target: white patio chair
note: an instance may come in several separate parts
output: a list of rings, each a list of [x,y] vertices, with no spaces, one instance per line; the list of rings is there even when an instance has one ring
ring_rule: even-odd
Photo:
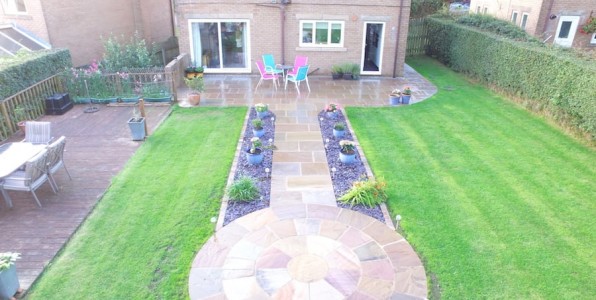
[[[62,136],[47,147],[48,154],[47,165],[47,173],[49,177],[50,183],[55,191],[58,191],[58,186],[53,175],[63,166],[69,178],[72,180],[72,178],[68,171],[66,167],[63,159],[63,155],[65,147],[66,139],[64,136]]]
[[[48,181],[47,170],[47,162],[48,152],[44,149],[34,157],[27,162],[24,171],[16,171],[3,178],[2,184],[0,186],[0,191],[3,195],[9,207],[12,207],[12,203],[6,190],[27,191],[32,193],[38,206],[43,207],[34,191],[47,181]],[[55,194],[56,192],[53,186],[52,187]]]
[[[27,121],[26,124],[25,139],[22,141],[37,144],[49,144],[52,139],[51,134],[51,123],[49,122]]]

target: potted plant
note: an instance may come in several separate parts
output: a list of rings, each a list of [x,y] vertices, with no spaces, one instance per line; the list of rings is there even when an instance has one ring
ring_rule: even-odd
[[[29,118],[28,113],[31,109],[29,107],[23,104],[16,106],[13,111],[13,116],[14,120],[21,131],[24,135],[26,128],[26,122]]]
[[[263,122],[261,119],[257,118],[251,121],[253,126],[253,133],[256,137],[260,137],[264,135],[264,131]]]
[[[343,137],[345,134],[346,124],[342,122],[337,122],[336,124],[335,122],[333,129],[333,133],[334,137],[338,137],[336,138]]]
[[[0,253],[0,299],[13,299],[14,295],[18,292],[22,292],[19,283],[15,264],[16,260],[20,258],[20,254],[12,252],[7,252],[5,253]]]
[[[407,87],[404,87],[401,98],[401,102],[404,104],[409,104],[411,98],[411,94],[412,92],[410,87],[409,86],[405,86]]]
[[[185,83],[190,90],[189,94],[188,95],[188,101],[191,105],[195,106],[199,104],[200,102],[200,97],[201,97],[200,93],[204,91],[204,82],[202,77],[195,77],[190,79],[188,78],[184,78]]]
[[[348,80],[352,80],[352,77],[353,65],[349,63],[346,63],[342,65],[343,75],[343,79]]]
[[[265,118],[268,114],[268,105],[261,103],[257,103],[256,105],[255,103],[255,108],[257,115],[257,117],[261,119]]]
[[[339,105],[334,103],[329,103],[325,108],[325,110],[327,117],[332,118],[336,118],[338,115],[339,109]]]
[[[341,162],[345,164],[350,164],[355,162],[355,157],[356,153],[355,144],[353,141],[347,140],[341,140],[339,143],[340,147],[340,151],[339,156]]]
[[[251,143],[250,148],[247,149],[246,154],[248,163],[252,165],[256,165],[261,163],[263,159],[263,155],[261,147],[262,143],[259,137],[255,137],[251,138],[250,143]]]
[[[594,17],[589,17],[585,24],[580,27],[580,32],[584,33],[585,34],[589,34],[596,33],[596,18]]]
[[[360,65],[358,64],[352,64],[351,66],[352,74],[352,78],[350,79],[357,80],[360,78]]]
[[[392,105],[394,106],[399,104],[401,96],[401,92],[399,89],[395,89],[390,93],[389,97],[390,105]]]
[[[343,71],[341,66],[339,65],[335,65],[331,67],[331,72],[333,81],[334,80],[341,79],[343,76]]]
[[[131,131],[133,141],[140,141],[144,140],[146,135],[145,124],[145,118],[141,117],[135,107],[133,110],[133,116],[128,122],[129,127]]]

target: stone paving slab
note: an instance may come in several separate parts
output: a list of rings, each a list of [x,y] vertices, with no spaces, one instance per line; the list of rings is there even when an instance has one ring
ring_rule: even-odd
[[[306,204],[298,204],[281,207],[273,207],[247,215],[222,228],[206,243],[193,262],[189,280],[189,291],[191,299],[275,299],[426,299],[427,291],[426,277],[422,263],[407,242],[397,233],[373,218],[341,208],[326,205]]]

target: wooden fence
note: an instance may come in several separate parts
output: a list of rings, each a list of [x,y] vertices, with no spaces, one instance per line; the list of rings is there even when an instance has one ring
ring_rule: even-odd
[[[425,54],[426,47],[428,43],[428,38],[427,29],[424,22],[424,18],[420,18],[416,19],[410,19],[409,26],[407,42],[406,56],[410,56],[423,55]]]
[[[14,95],[0,101],[0,141],[5,140],[18,130],[18,122],[24,120],[33,120],[45,114],[45,98],[56,93],[61,93],[65,92],[63,83],[58,75],[53,76],[35,84],[24,90]]]

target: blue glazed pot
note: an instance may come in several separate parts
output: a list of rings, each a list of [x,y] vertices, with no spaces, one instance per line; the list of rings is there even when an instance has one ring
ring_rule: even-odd
[[[326,112],[326,116],[331,119],[333,119],[337,118],[338,114],[338,112],[336,111],[334,112]]]
[[[333,133],[334,137],[339,138],[344,136],[345,134],[345,130],[339,130],[333,129]]]
[[[264,129],[260,129],[260,130],[253,129],[252,132],[253,130],[253,135],[257,137],[261,137],[263,136],[265,132]]]
[[[403,104],[409,104],[411,97],[411,95],[402,95],[402,99],[401,100]]]
[[[18,291],[20,287],[16,270],[15,264],[12,264],[9,268],[0,272],[0,299],[11,299]]]
[[[257,116],[259,119],[263,119],[270,113],[267,111],[263,111],[265,112],[257,112]]]
[[[390,99],[390,105],[395,106],[399,104],[400,100],[400,96],[390,96],[389,101]]]
[[[355,162],[355,158],[356,154],[355,152],[352,154],[346,154],[340,151],[339,157],[341,162],[345,164],[351,164]]]
[[[255,151],[255,153],[246,152],[247,160],[249,164],[254,165],[260,164],[263,160],[263,154],[261,149],[257,148]]]

